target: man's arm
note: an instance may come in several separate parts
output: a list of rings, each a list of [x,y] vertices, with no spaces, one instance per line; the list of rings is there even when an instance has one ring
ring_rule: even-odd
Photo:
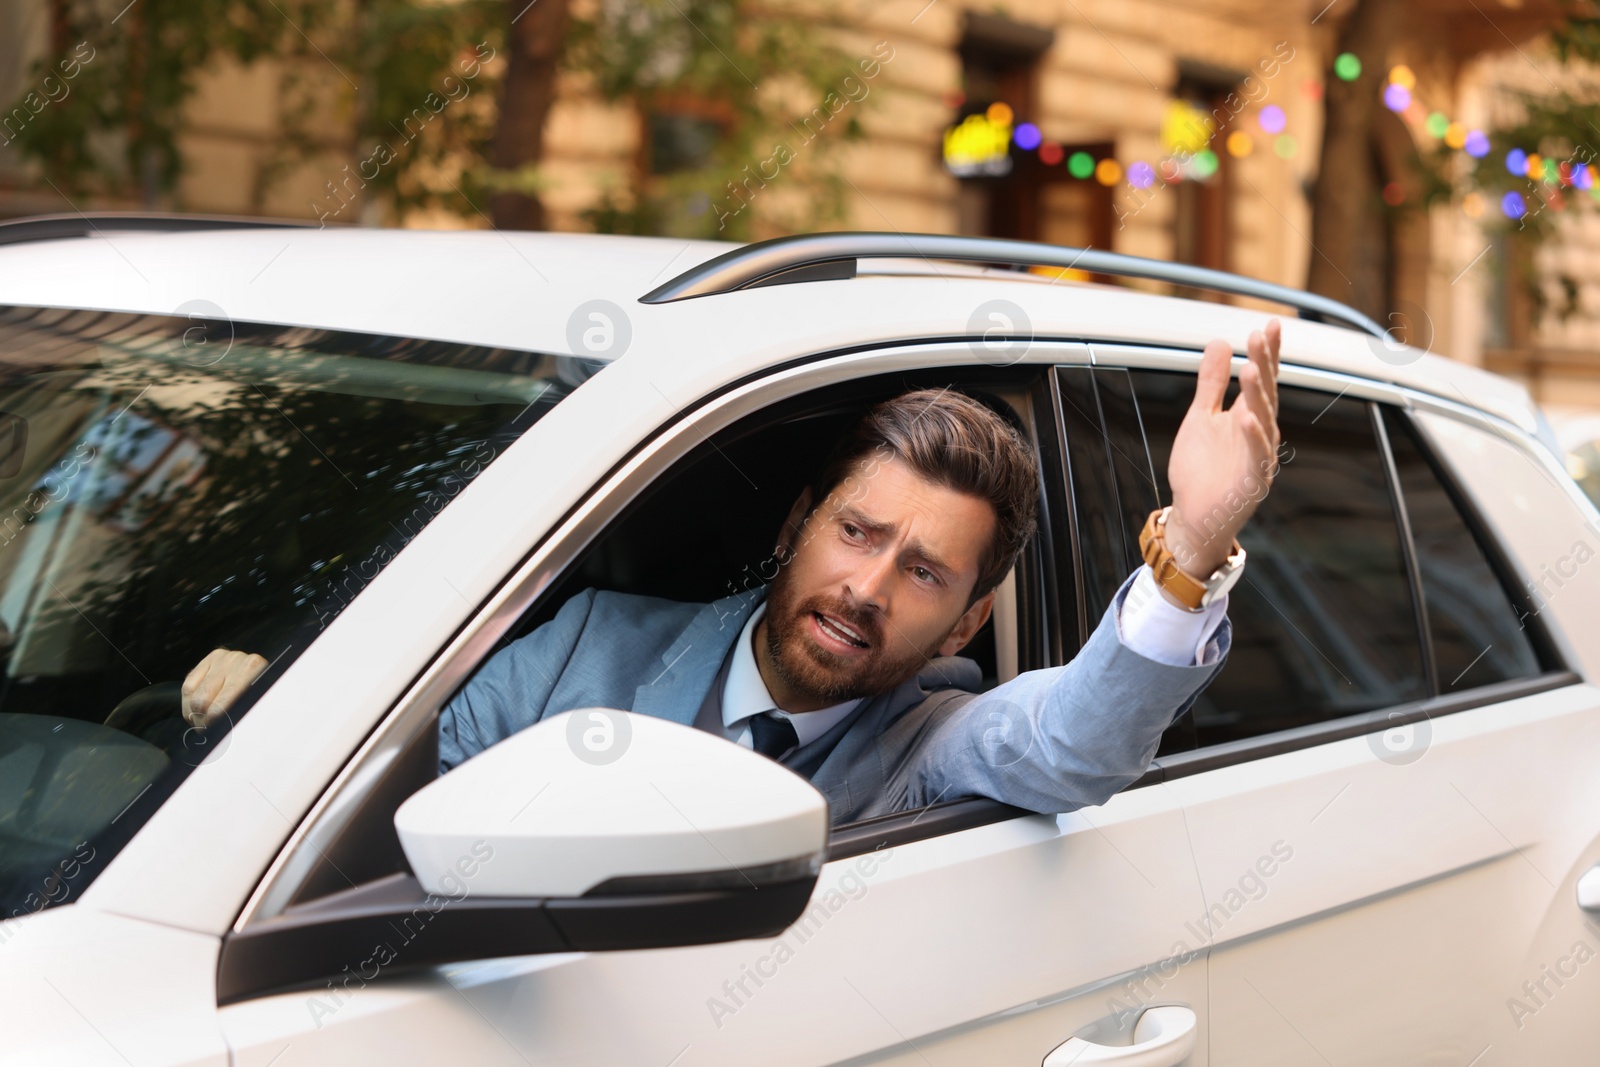
[[[495,654],[439,714],[439,773],[445,773],[485,749],[541,719],[557,681],[567,666],[593,607],[597,590],[590,588],[567,599],[554,618]]]
[[[926,723],[903,770],[907,806],[919,806],[943,797],[981,795],[1041,812],[1060,812],[1103,802],[1145,772],[1167,725],[1186,709],[1223,664],[1232,633],[1218,605],[1191,612],[1154,580],[1146,566],[1123,584],[1083,651],[1066,667],[1028,673],[979,697],[950,692]],[[1219,340],[1205,346],[1193,400],[1175,439],[1168,471],[1174,502],[1167,524],[1167,542],[1180,568],[1195,578],[1206,579],[1225,562],[1235,538],[1263,499],[1277,469],[1277,376],[1281,326],[1275,318],[1247,341],[1248,363],[1240,370],[1240,396],[1230,409],[1222,407],[1231,374],[1231,348]]]
[[[1138,572],[1120,588],[1083,650],[1066,666],[1027,672],[981,695],[948,690],[929,698],[924,731],[905,767],[904,798],[896,806],[910,809],[964,796],[984,796],[1033,811],[1058,813],[1100,804],[1144,774],[1168,725],[1190,705],[1223,664],[1231,641],[1231,628],[1224,617],[1197,662],[1182,667],[1152,659],[1129,647],[1118,630]],[[900,792],[891,779],[889,793]]]

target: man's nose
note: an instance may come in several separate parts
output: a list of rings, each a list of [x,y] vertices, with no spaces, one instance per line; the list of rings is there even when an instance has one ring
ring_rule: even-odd
[[[851,594],[858,605],[864,608],[873,608],[881,612],[886,612],[892,586],[897,570],[897,563],[891,553],[882,553],[867,558],[846,584],[846,591]]]

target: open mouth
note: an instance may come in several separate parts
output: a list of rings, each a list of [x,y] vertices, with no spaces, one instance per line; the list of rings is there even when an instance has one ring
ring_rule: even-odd
[[[869,643],[860,632],[837,618],[812,611],[812,616],[821,631],[825,634],[844,644],[863,649],[869,648]]]

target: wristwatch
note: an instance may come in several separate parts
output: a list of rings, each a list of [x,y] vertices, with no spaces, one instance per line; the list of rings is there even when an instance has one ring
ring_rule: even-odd
[[[1206,579],[1198,579],[1180,569],[1165,541],[1165,527],[1171,506],[1151,512],[1140,535],[1140,548],[1143,559],[1150,567],[1158,583],[1191,611],[1197,611],[1208,606],[1224,595],[1237,583],[1246,560],[1246,552],[1235,538],[1225,563]]]

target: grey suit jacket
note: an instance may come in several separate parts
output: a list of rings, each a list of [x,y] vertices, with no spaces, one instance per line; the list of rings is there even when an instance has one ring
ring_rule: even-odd
[[[865,699],[851,715],[783,761],[826,795],[834,825],[963,797],[987,797],[1037,812],[1058,813],[1101,803],[1143,774],[1155,754],[1162,732],[1219,670],[1231,642],[1231,625],[1224,619],[1197,666],[1174,667],[1145,658],[1122,644],[1116,618],[1132,578],[1120,590],[1088,642],[1068,665],[1029,672],[980,694],[981,672],[975,661],[955,656],[930,660],[915,677],[887,692]],[[585,707],[624,709],[692,725],[747,618],[765,595],[765,587],[701,605],[590,589],[571,597],[552,620],[498,652],[442,711],[439,725],[440,773],[546,716]]]

